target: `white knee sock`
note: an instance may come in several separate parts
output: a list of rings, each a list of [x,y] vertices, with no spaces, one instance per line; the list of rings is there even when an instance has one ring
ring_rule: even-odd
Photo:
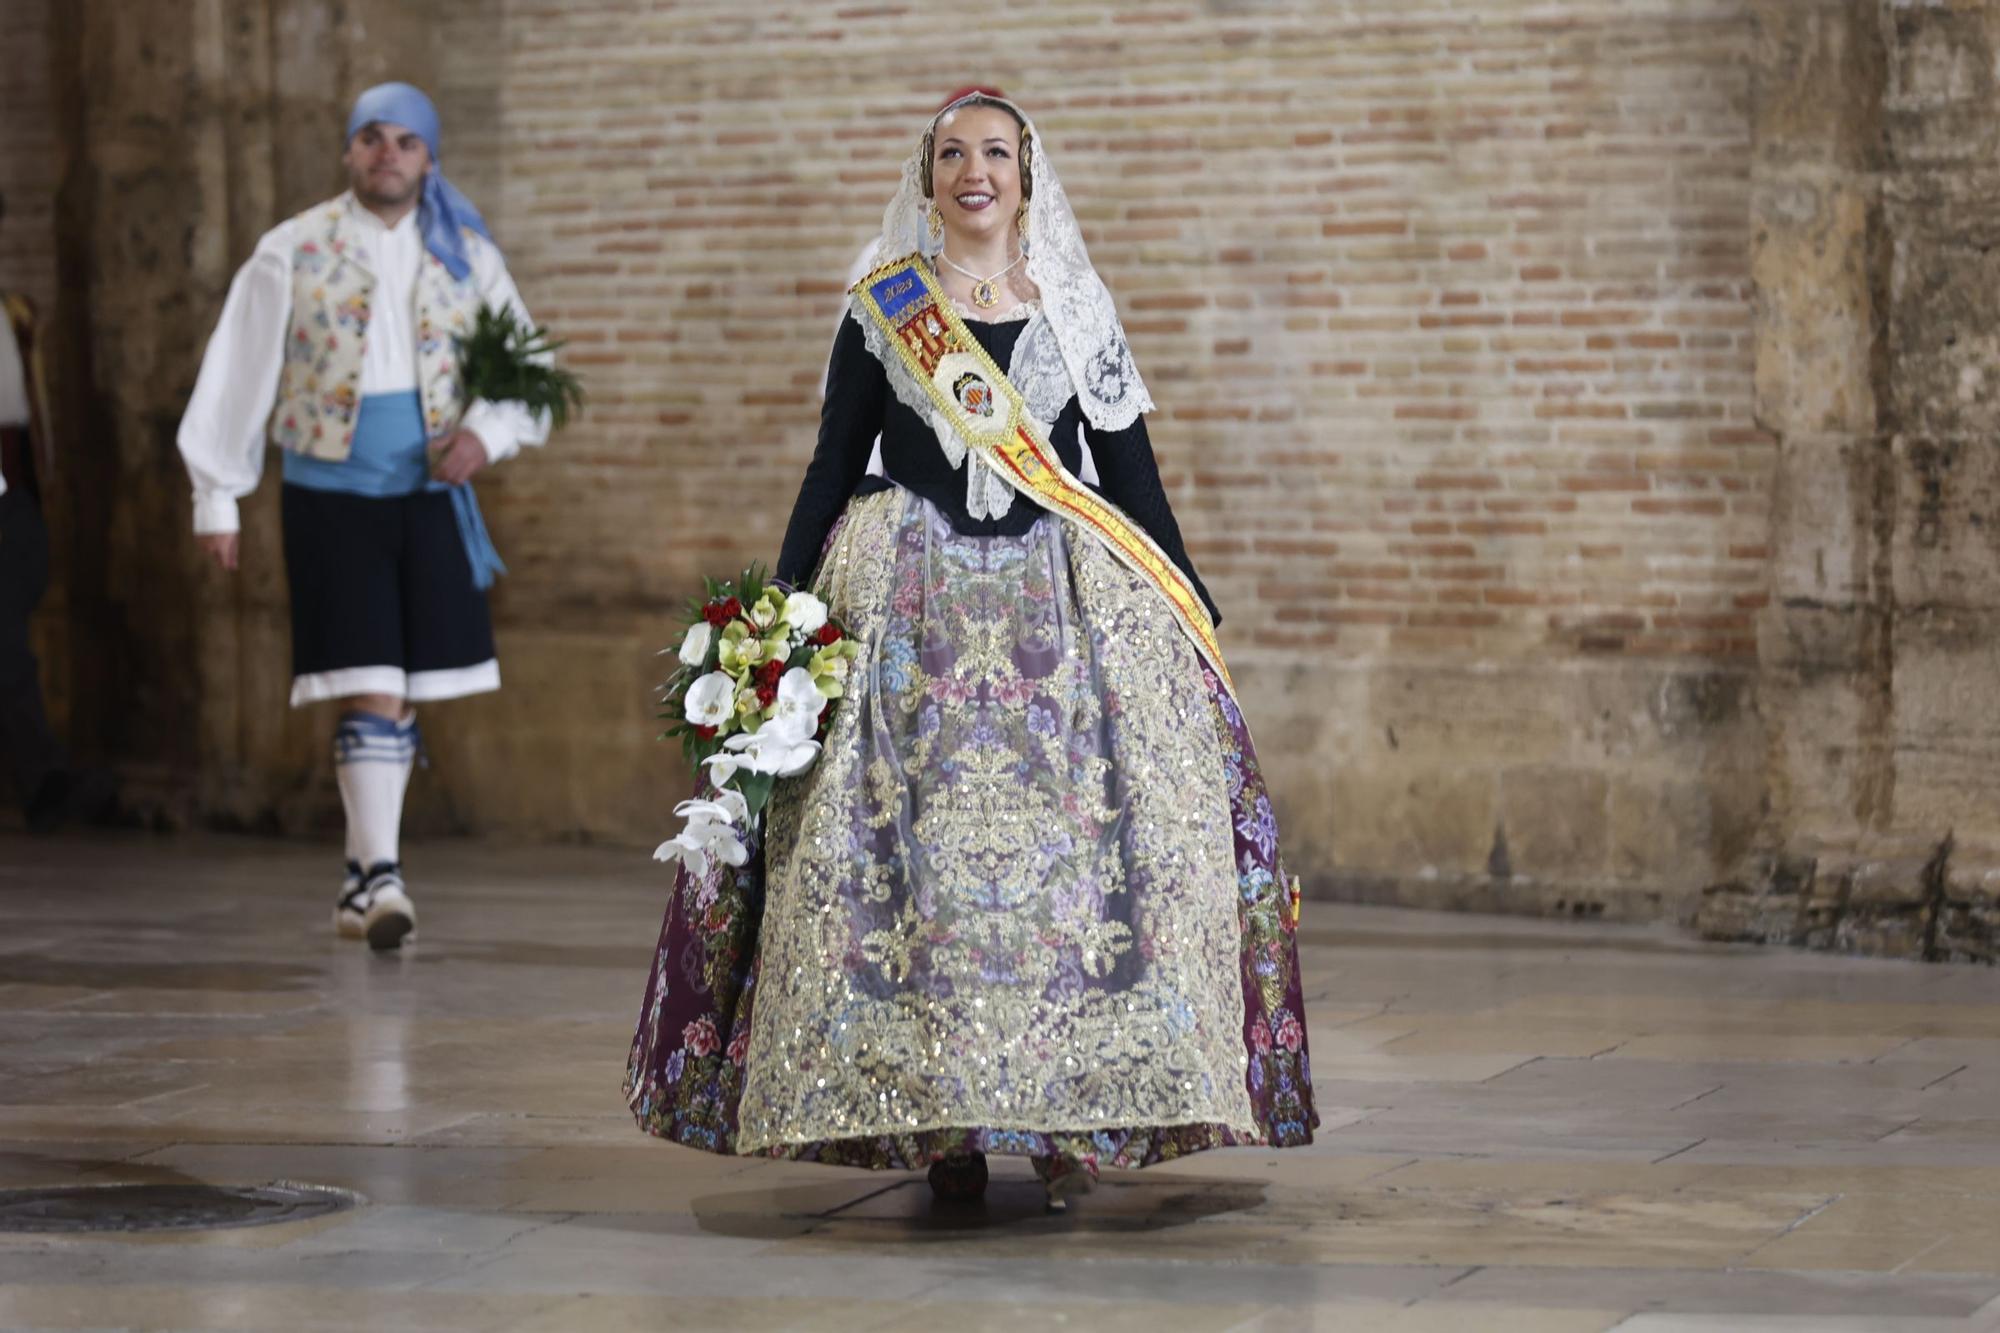
[[[347,856],[365,871],[384,863],[399,862],[399,835],[403,800],[418,744],[414,711],[400,722],[356,709],[342,714],[334,736],[336,774],[347,818]]]

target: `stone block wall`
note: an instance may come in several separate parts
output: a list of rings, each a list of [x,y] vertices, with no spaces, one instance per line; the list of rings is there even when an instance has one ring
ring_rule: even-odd
[[[0,84],[0,193],[5,195],[5,216],[0,218],[0,288],[27,293],[41,307],[51,307],[56,290],[54,208],[60,161],[50,70],[49,15],[45,6],[25,5],[0,28],[0,64],[9,74]]]
[[[1761,621],[1763,710],[1769,728],[1772,811],[1753,857],[1705,896],[1698,920],[1708,934],[1887,954],[1994,961],[2000,933],[1993,888],[2000,879],[2000,726],[1989,703],[2000,691],[2000,473],[1996,474],[1995,296],[2000,232],[1988,216],[1995,184],[1995,61],[2000,52],[2000,8],[1988,3],[1826,2],[1760,4],[1756,158],[1759,418],[1780,440],[1773,515],[1772,601]]]
[[[61,165],[56,103],[52,84],[50,14],[48,6],[26,5],[0,25],[0,108],[0,196],[4,196],[4,215],[0,215],[0,291],[26,294],[49,324],[48,334],[58,340],[63,335],[52,323],[58,314],[55,212]],[[69,637],[64,630],[67,606],[59,580],[31,632],[47,681],[46,700],[54,724],[65,727],[69,719]],[[0,791],[11,791],[11,782],[0,776]]]

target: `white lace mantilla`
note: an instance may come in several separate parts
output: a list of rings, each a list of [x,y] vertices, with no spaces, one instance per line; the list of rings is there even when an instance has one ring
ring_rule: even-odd
[[[868,351],[884,366],[890,386],[900,402],[930,424],[951,466],[966,472],[966,509],[974,520],[1000,519],[1010,512],[1018,494],[989,463],[966,467],[967,448],[962,438],[887,343],[887,336],[857,303],[851,313],[861,328]],[[1043,309],[1034,309],[1015,345],[1007,373],[1046,438],[1074,391],[1059,340]]]
[[[1107,433],[1122,430],[1154,405],[1137,369],[1110,294],[1092,266],[1078,224],[1050,158],[1047,142],[1019,108],[1007,103],[1026,124],[1032,138],[1026,272],[1039,291],[1045,317],[1089,426]],[[931,258],[938,248],[929,238],[927,223],[929,204],[923,190],[922,137],[905,163],[901,185],[887,208],[873,258],[875,266],[914,252]],[[948,107],[927,126],[927,130],[954,108]]]

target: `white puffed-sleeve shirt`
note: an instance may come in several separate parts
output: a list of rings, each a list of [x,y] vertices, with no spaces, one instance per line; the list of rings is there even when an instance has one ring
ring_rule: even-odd
[[[267,232],[234,278],[176,438],[194,484],[194,530],[200,534],[236,532],[239,528],[238,501],[255,490],[261,478],[291,316],[292,264],[302,224],[296,217]],[[414,290],[424,251],[415,208],[393,225],[385,225],[349,193],[343,201],[360,223],[377,230],[372,249],[377,297],[372,303],[364,350],[360,390],[363,395],[405,392],[418,388],[414,332]],[[547,415],[532,413],[521,403],[475,400],[460,425],[478,436],[491,463],[546,441]],[[533,324],[496,246],[475,235],[467,235],[467,254],[483,302],[496,308],[511,308],[520,322]]]

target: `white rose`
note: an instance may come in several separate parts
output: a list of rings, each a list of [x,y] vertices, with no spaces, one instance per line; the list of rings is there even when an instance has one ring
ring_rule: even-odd
[[[734,705],[735,683],[726,673],[715,671],[700,677],[689,687],[684,699],[685,716],[690,723],[700,726],[719,726],[730,717]]]
[[[705,622],[698,622],[690,627],[679,649],[678,656],[680,662],[689,667],[700,667],[705,660],[712,643],[714,632],[712,627]]]
[[[801,635],[811,635],[824,626],[828,618],[828,609],[825,603],[812,594],[804,591],[796,591],[787,596],[782,619]]]

